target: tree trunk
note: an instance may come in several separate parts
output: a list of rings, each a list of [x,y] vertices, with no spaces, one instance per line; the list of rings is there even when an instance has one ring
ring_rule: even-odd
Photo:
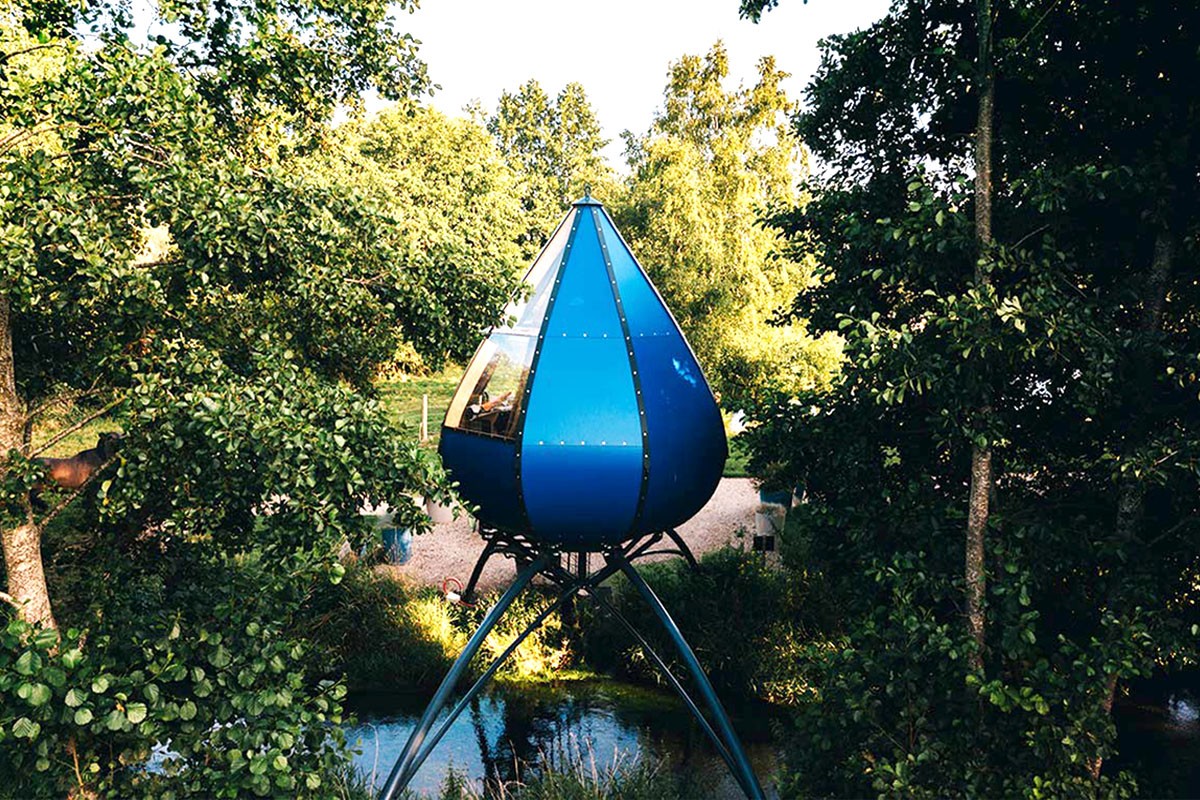
[[[1143,294],[1143,307],[1138,333],[1139,340],[1155,335],[1161,328],[1163,311],[1176,245],[1174,234],[1162,228],[1156,236],[1150,272]],[[1113,538],[1118,544],[1132,541],[1137,537],[1144,512],[1145,487],[1140,478],[1130,472],[1123,472],[1118,479],[1117,504]],[[1131,433],[1121,450],[1123,460],[1132,456],[1141,442],[1131,440],[1140,439],[1143,434],[1138,429],[1136,418],[1131,421]],[[1108,679],[1102,705],[1105,714],[1111,713],[1119,677],[1115,672]],[[1096,758],[1088,765],[1092,779],[1099,779],[1104,759]],[[1109,607],[1115,605],[1116,599],[1110,592]],[[1141,358],[1135,351],[1134,358]]]
[[[3,531],[1,535],[8,586],[7,593],[20,608],[20,613],[25,620],[45,627],[56,628],[44,572],[40,547],[40,528],[35,524],[29,499],[25,496],[23,504],[24,521]],[[8,297],[0,297],[0,454],[7,455],[10,451],[23,449],[25,434],[24,406],[16,390],[14,365],[10,303]]]
[[[979,42],[977,77],[979,96],[974,142],[975,180],[975,233],[977,257],[974,273],[976,285],[987,286],[988,276],[983,263],[992,243],[992,144],[995,86],[991,51],[992,35],[991,0],[977,0],[977,27]],[[985,557],[985,536],[989,514],[989,497],[993,483],[991,446],[972,444],[972,451],[965,554],[966,612],[968,633],[976,646],[969,659],[969,666],[976,671],[983,670],[985,638],[985,621],[984,604],[986,592]],[[981,418],[986,419],[989,409],[985,406],[981,411]]]

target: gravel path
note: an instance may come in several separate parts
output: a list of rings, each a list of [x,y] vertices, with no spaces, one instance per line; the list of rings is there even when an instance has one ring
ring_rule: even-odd
[[[472,530],[473,519],[461,517],[453,522],[435,525],[431,533],[417,537],[413,543],[413,556],[406,565],[381,567],[408,584],[420,586],[440,586],[445,578],[454,577],[465,584],[476,561],[483,548],[483,540]],[[713,496],[697,515],[677,529],[696,557],[730,543],[745,547],[754,526],[754,516],[759,497],[748,478],[724,478]],[[515,575],[514,561],[498,555],[490,560],[481,577],[480,589],[489,590],[506,585]],[[674,557],[669,556],[651,556],[647,560]],[[746,532],[746,536],[737,536],[741,532]]]

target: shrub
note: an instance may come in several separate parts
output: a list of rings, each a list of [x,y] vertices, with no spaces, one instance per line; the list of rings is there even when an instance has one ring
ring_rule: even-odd
[[[114,559],[107,574],[90,587],[98,613],[85,632],[71,628],[59,642],[53,632],[36,629],[9,615],[0,629],[0,785],[13,796],[196,797],[231,796],[338,797],[325,778],[347,763],[346,749],[339,727],[344,686],[332,681],[315,681],[306,669],[308,646],[290,632],[287,622],[313,582],[325,580],[315,562],[298,555],[279,563],[264,553],[248,553],[231,562],[214,563],[201,558],[167,559],[150,572],[137,568],[133,560]],[[146,768],[157,751],[154,769]]]
[[[386,573],[357,565],[350,567],[341,585],[324,587],[314,601],[314,610],[305,628],[320,655],[319,671],[328,676],[344,676],[349,686],[356,690],[431,689],[437,685],[497,597],[483,594],[473,607],[451,605],[434,588],[409,589]],[[564,627],[560,615],[554,614],[522,644],[498,674],[528,680],[553,677],[577,662],[570,630]],[[508,610],[472,663],[472,671],[479,673],[554,599],[552,593],[533,590],[522,595]]]
[[[727,548],[704,555],[696,572],[681,560],[644,564],[638,568],[682,630],[717,689],[736,696],[775,699],[789,681],[788,648],[804,637],[810,614],[805,585],[770,567],[761,555]],[[590,666],[641,680],[661,681],[653,664],[616,620],[600,609],[588,604],[584,626],[585,658]],[[684,674],[673,645],[652,613],[629,583],[621,578],[613,580],[612,604],[641,632],[678,675]]]

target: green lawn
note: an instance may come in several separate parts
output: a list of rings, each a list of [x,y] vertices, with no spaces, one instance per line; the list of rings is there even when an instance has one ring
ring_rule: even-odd
[[[61,458],[69,457],[79,452],[96,446],[99,434],[106,432],[121,432],[121,426],[110,417],[103,417],[88,423],[78,430],[71,433],[39,455],[48,457]],[[92,409],[86,408],[82,409],[71,405],[64,409],[47,414],[39,419],[34,428],[32,440],[33,448],[35,452],[62,430],[71,426],[91,413]]]
[[[429,397],[429,447],[436,448],[444,415],[462,373],[462,367],[452,366],[439,373],[427,376],[397,376],[381,381],[378,386],[383,404],[395,422],[403,424],[414,437],[419,435],[422,407],[422,397],[427,393]]]
[[[726,462],[723,475],[728,478],[745,478],[750,477],[747,471],[747,464],[749,455],[742,444],[739,436],[729,436],[729,456]]]

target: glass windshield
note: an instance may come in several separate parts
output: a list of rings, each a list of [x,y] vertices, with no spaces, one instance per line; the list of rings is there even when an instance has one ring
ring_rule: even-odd
[[[506,438],[513,438],[528,374],[534,351],[534,337],[516,334],[494,333],[481,347],[469,366],[447,413],[446,426]]]

